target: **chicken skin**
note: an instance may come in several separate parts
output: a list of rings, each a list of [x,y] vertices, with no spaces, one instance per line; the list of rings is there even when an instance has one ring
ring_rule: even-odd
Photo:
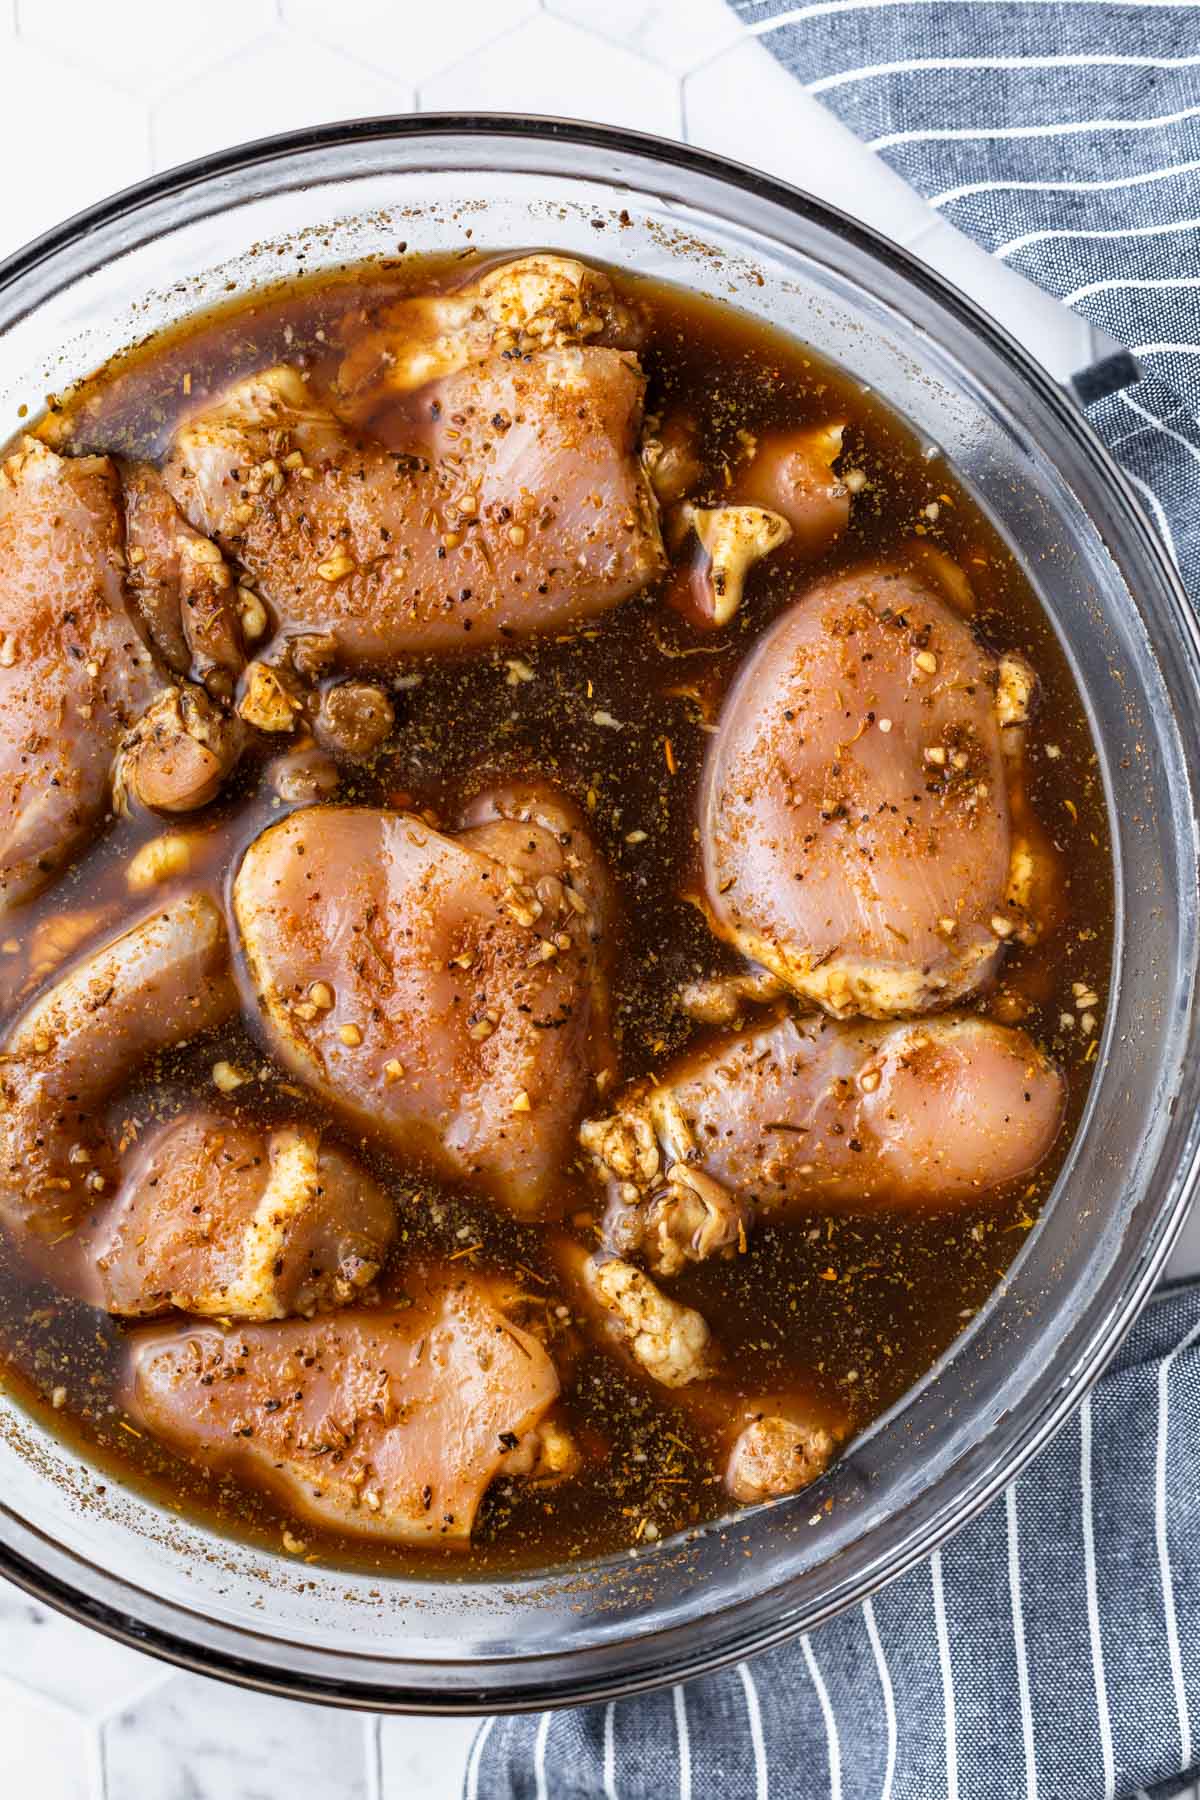
[[[755,1217],[774,1214],[953,1208],[1034,1170],[1052,1147],[1062,1121],[1065,1081],[1025,1033],[973,1015],[882,1026],[785,1017],[684,1054],[652,1083],[635,1084],[608,1118],[585,1122],[580,1135],[610,1189],[609,1240],[622,1255],[641,1253],[658,1274],[673,1275],[686,1263],[743,1247]]]
[[[534,1216],[548,1203],[583,1109],[612,1072],[604,956],[613,911],[606,873],[571,807],[546,789],[517,787],[482,796],[453,836],[435,830],[416,816],[365,808],[311,807],[273,826],[249,847],[235,881],[233,897],[237,925],[271,1049],[358,1129],[374,1133],[402,1155],[425,1159],[443,1176],[475,1182],[521,1216]]]
[[[486,1281],[441,1270],[413,1273],[406,1308],[349,1309],[308,1322],[251,1324],[230,1332],[209,1324],[144,1328],[133,1339],[127,1388],[128,1409],[141,1424],[192,1461],[266,1487],[302,1522],[378,1541],[466,1548],[486,1489],[498,1475],[538,1469],[530,1441],[544,1428],[560,1388],[553,1364],[539,1340],[505,1317]]]
[[[959,1001],[995,972],[1006,939],[1026,927],[1033,876],[1028,857],[1015,859],[1005,732],[1032,698],[1032,679],[1017,658],[998,661],[978,645],[967,623],[929,587],[899,566],[871,565],[819,582],[768,631],[743,665],[726,700],[705,764],[701,798],[704,900],[714,929],[795,992],[840,1018],[858,1014],[879,1018],[926,1011]]]
[[[236,1010],[237,994],[229,967],[227,934],[219,907],[207,894],[196,889],[171,898],[112,940],[88,952],[17,1018],[5,1037],[0,1075],[0,1213],[11,1224],[47,1241],[67,1237],[116,1181],[116,1154],[105,1125],[103,1105],[119,1086],[158,1053],[224,1021]]]
[[[116,469],[107,457],[64,458],[30,437],[0,467],[0,909],[34,894],[95,828],[109,803],[111,763],[122,734],[143,711],[160,684],[151,659],[125,606],[121,498]]]
[[[331,633],[342,668],[386,667],[408,654],[479,649],[505,638],[561,629],[615,607],[659,576],[664,565],[654,500],[635,454],[645,381],[634,357],[614,349],[584,345],[544,350],[526,359],[491,358],[450,375],[429,390],[413,454],[396,454],[357,436],[317,401],[296,369],[278,366],[243,381],[181,427],[165,472],[166,482],[196,529],[212,537],[250,573],[283,635]]]
[[[348,1304],[374,1281],[395,1235],[395,1210],[390,1200],[352,1158],[310,1126],[295,1124],[271,1131],[249,1128],[208,1109],[185,1114],[154,1133],[129,1161],[119,1193],[87,1233],[107,1310],[124,1315],[146,1315],[171,1310],[245,1320],[282,1319]]]

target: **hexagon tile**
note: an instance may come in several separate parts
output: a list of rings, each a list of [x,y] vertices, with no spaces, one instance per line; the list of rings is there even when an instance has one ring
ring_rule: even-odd
[[[36,1795],[38,1800],[290,1800],[298,1792],[308,1800],[458,1800],[477,1721],[391,1718],[334,1710],[261,1695],[181,1672],[76,1625],[0,1580],[0,1794],[7,1800]]]
[[[341,117],[443,107],[571,114],[692,140],[807,186],[911,243],[929,229],[922,204],[794,84],[719,0],[340,0],[14,0],[0,0],[0,86],[9,141],[31,146],[22,180],[7,182],[0,217],[0,255],[105,195],[157,169],[245,139]],[[289,1800],[299,1790],[307,1800],[457,1800],[475,1722],[388,1718],[339,1713],[244,1692],[174,1670],[100,1638],[0,1582],[0,1795],[45,1800]]]
[[[116,89],[99,70],[91,74],[29,42],[13,39],[11,20],[0,26],[0,64],[6,132],[10,142],[36,148],[36,179],[6,180],[0,227],[0,252],[7,253],[71,214],[142,177],[149,169],[147,112],[144,106]],[[48,109],[72,124],[69,133],[48,129]]]
[[[283,22],[319,42],[330,44],[403,84],[418,86],[488,45],[538,12],[538,0],[454,0],[450,6],[421,6],[388,0],[353,0],[350,6],[329,7],[327,0],[279,0]]]
[[[374,1738],[373,1723],[361,1716],[272,1698],[193,1676],[178,1676],[161,1685],[140,1704],[106,1718],[101,1728],[102,1777],[110,1800],[199,1800],[198,1796],[243,1793],[262,1797],[301,1794],[308,1800],[367,1800],[378,1784],[366,1752]],[[237,1786],[230,1787],[230,1766],[236,1754]]]
[[[196,77],[238,52],[273,25],[276,14],[275,0],[205,0],[204,6],[164,6],[160,0],[121,0],[118,8],[58,3],[54,0],[15,0],[18,39],[79,70],[90,81],[101,79],[126,94],[144,98],[177,81],[184,70]]]
[[[150,143],[154,167],[161,169],[246,140],[341,118],[412,110],[413,88],[334,49],[288,30],[276,30],[232,54],[215,68],[183,79],[163,91],[150,107]]]
[[[422,109],[475,108],[565,114],[624,125],[667,136],[680,135],[680,87],[676,76],[641,55],[556,18],[542,14],[465,57],[419,87],[419,98]]]

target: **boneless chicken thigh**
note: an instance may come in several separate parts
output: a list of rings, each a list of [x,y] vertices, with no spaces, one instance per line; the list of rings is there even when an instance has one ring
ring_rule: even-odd
[[[1016,874],[1004,735],[997,690],[1030,693],[1014,658],[1005,666],[978,645],[967,623],[930,587],[900,566],[871,564],[820,582],[780,618],[744,663],[725,703],[706,761],[701,797],[704,897],[715,930],[793,990],[837,1016],[886,1017],[949,1005],[994,973],[1006,938],[1026,926],[1029,870]]]
[[[833,468],[842,451],[844,424],[836,421],[799,430],[770,432],[756,442],[753,453],[734,476],[733,495],[740,502],[753,504],[779,514],[791,528],[795,548],[812,559],[824,553],[848,525],[851,505],[850,489]]]
[[[375,1279],[396,1232],[393,1204],[351,1156],[305,1123],[264,1131],[206,1109],[188,1112],[152,1133],[129,1159],[118,1196],[99,1216],[88,1236],[104,1303],[111,1312],[136,1316],[176,1310],[239,1319],[276,1319],[346,1305]]]
[[[787,546],[792,555],[811,562],[826,552],[848,525],[851,505],[850,491],[833,466],[842,452],[843,424],[836,421],[819,426],[747,437],[745,457],[732,473],[726,465],[721,499],[700,507],[687,502],[668,512],[667,537],[681,540],[688,550],[667,591],[667,601],[702,630],[727,625],[741,608],[749,575],[758,562]],[[686,421],[676,414],[642,448],[650,479],[662,504],[681,497],[699,476]]]
[[[485,1280],[442,1269],[413,1273],[406,1307],[351,1308],[313,1321],[247,1325],[232,1331],[206,1324],[149,1328],[138,1333],[131,1348],[127,1403],[141,1424],[194,1461],[265,1486],[302,1521],[355,1536],[466,1548],[484,1492],[497,1475],[537,1464],[534,1442],[560,1390],[554,1366],[538,1339],[507,1318]]]
[[[341,667],[386,665],[408,653],[476,649],[506,637],[562,628],[612,608],[654,580],[664,567],[655,503],[635,453],[645,379],[631,354],[599,346],[569,345],[514,359],[496,355],[452,374],[429,388],[413,452],[400,455],[354,433],[317,401],[296,369],[277,366],[240,383],[181,427],[165,473],[168,485],[196,529],[215,538],[253,576],[283,635],[330,633]]]
[[[68,1237],[101,1197],[114,1192],[118,1156],[103,1115],[108,1098],[158,1053],[224,1021],[236,1010],[237,997],[229,966],[227,934],[219,907],[207,893],[196,889],[172,896],[109,942],[87,952],[17,1018],[4,1038],[0,1077],[0,1213],[11,1224],[47,1241]]]
[[[844,1422],[832,1422],[824,1411],[813,1408],[804,1395],[755,1395],[731,1407],[724,1436],[728,1449],[724,1472],[725,1487],[733,1499],[743,1504],[752,1504],[796,1493],[816,1480],[826,1471],[849,1431]]]
[[[13,1300],[0,1347],[30,1385],[166,1485],[209,1493],[240,1528],[248,1489],[294,1556],[364,1539],[381,1567],[395,1548],[570,1556],[662,1537],[807,1487],[942,1349],[1015,1239],[1000,1229],[1048,1186],[1098,1044],[1109,927],[1105,828],[1084,709],[1053,661],[1041,720],[1034,667],[986,642],[1045,643],[1034,595],[1006,575],[977,619],[968,570],[993,565],[988,519],[866,390],[740,315],[545,251],[504,259],[470,254],[281,293],[143,350],[81,385],[0,466],[0,1244]],[[830,1269],[831,1235],[880,1245]],[[1095,880],[1095,913],[1066,903]]]
[[[607,275],[575,259],[537,252],[495,265],[460,287],[441,292],[413,294],[344,318],[341,333],[350,345],[338,371],[339,412],[359,422],[368,422],[390,398],[415,392],[493,354],[529,356],[542,350],[587,342],[610,348],[636,349],[644,333],[635,309],[618,298]]]
[[[111,764],[120,740],[159,686],[153,663],[125,606],[121,498],[116,469],[108,457],[63,458],[31,437],[0,466],[0,908],[34,894],[95,828],[108,805]]]
[[[581,1113],[611,1072],[604,959],[612,912],[606,873],[571,807],[547,790],[535,787],[499,790],[476,801],[463,830],[447,835],[411,814],[363,808],[311,807],[273,826],[249,847],[234,883],[234,911],[271,1048],[302,1078],[359,1128],[374,1133],[402,1155],[424,1158],[443,1174],[476,1182],[519,1214],[534,1215],[549,1202]]]
[[[245,659],[234,578],[218,547],[193,529],[183,517],[156,470],[147,464],[137,464],[121,468],[126,518],[128,585],[149,640],[167,667],[204,685],[215,697],[229,698]]]
[[[719,1366],[719,1352],[706,1321],[699,1312],[663,1292],[645,1273],[629,1262],[612,1255],[588,1255],[577,1245],[568,1245],[560,1257],[569,1281],[608,1337],[625,1351],[631,1361],[654,1381],[670,1389],[680,1389],[711,1377]]]
[[[609,1117],[585,1123],[580,1135],[610,1187],[610,1240],[624,1252],[639,1251],[660,1274],[745,1244],[747,1231],[760,1214],[955,1207],[1034,1170],[1051,1148],[1063,1117],[1064,1079],[1025,1033],[970,1014],[887,1025],[783,1017],[684,1054],[651,1081],[634,1085]]]

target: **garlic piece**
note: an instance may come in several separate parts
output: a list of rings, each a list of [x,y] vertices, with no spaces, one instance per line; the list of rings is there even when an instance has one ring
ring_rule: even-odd
[[[723,626],[734,617],[742,601],[746,576],[755,563],[788,541],[793,534],[790,524],[778,513],[755,506],[730,505],[707,509],[687,506],[684,512],[708,558],[707,583],[711,597],[711,614],[714,625]]]
[[[264,732],[286,732],[293,728],[301,706],[284,685],[276,671],[262,662],[254,661],[247,666],[244,679],[245,689],[237,709],[240,717],[247,723]]]
[[[996,715],[1002,729],[1028,722],[1037,692],[1037,677],[1028,662],[1020,654],[1006,653],[999,660],[996,700]]]
[[[188,873],[192,864],[192,850],[190,838],[186,834],[172,832],[160,835],[143,844],[130,861],[126,870],[126,880],[129,890],[134,893],[145,892],[157,885]]]

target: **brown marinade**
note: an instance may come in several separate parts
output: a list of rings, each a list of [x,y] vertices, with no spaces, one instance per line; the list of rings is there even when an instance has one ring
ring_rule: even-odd
[[[898,1212],[760,1225],[742,1255],[689,1268],[672,1291],[703,1312],[752,1385],[810,1381],[863,1428],[919,1379],[987,1298],[1036,1221],[1083,1108],[1099,1027],[1085,1037],[1077,1022],[1079,992],[1105,993],[1111,934],[1110,848],[1097,764],[1078,693],[1025,572],[951,469],[851,375],[730,307],[613,272],[618,288],[647,309],[648,412],[683,405],[699,420],[706,493],[721,495],[743,434],[846,418],[843,463],[867,474],[847,531],[820,562],[803,566],[785,553],[759,565],[732,625],[703,636],[651,592],[570,633],[440,661],[412,658],[399,667],[395,732],[371,762],[346,764],[339,799],[451,813],[496,774],[543,773],[575,798],[614,874],[623,916],[612,987],[623,1077],[653,1073],[696,1032],[676,999],[685,981],[736,966],[686,896],[697,880],[696,790],[712,717],[734,672],[756,639],[809,581],[920,536],[962,565],[976,594],[975,630],[992,650],[1022,650],[1039,673],[1042,698],[1029,735],[1033,804],[1066,864],[1065,920],[1035,949],[1010,948],[1000,987],[970,1003],[999,1017],[1022,996],[1025,1028],[1068,1073],[1067,1125],[1035,1180],[935,1216]],[[671,1396],[639,1382],[594,1348],[581,1349],[566,1386],[567,1418],[590,1459],[579,1477],[554,1489],[497,1485],[469,1553],[394,1550],[303,1530],[309,1555],[354,1567],[458,1574],[552,1565],[676,1531],[729,1509],[708,1445]],[[68,447],[159,460],[178,417],[239,375],[287,358],[323,389],[345,349],[344,315],[400,294],[459,282],[480,260],[457,257],[372,266],[237,300],[127,354],[62,403],[53,424]],[[286,1515],[250,1488],[204,1475],[131,1425],[113,1395],[128,1326],[35,1282],[0,1241],[0,1342],[6,1383],[115,1476],[220,1529],[276,1549]],[[361,1157],[402,1208],[397,1259],[425,1252],[511,1273],[549,1307],[563,1304],[541,1228],[363,1144]],[[59,882],[2,923],[0,1012],[7,1021],[28,996],[32,936],[39,922],[80,905],[141,909],[124,882],[130,856],[163,825],[142,815],[109,822]],[[128,1139],[210,1086],[212,1065],[222,1059],[262,1073],[231,1096],[235,1115],[256,1123],[283,1117],[282,1077],[240,1021],[161,1060],[120,1096],[110,1125]],[[252,752],[203,819],[212,827],[204,867],[227,870],[277,806]],[[562,1172],[560,1217],[589,1249],[597,1192],[580,1158]]]

